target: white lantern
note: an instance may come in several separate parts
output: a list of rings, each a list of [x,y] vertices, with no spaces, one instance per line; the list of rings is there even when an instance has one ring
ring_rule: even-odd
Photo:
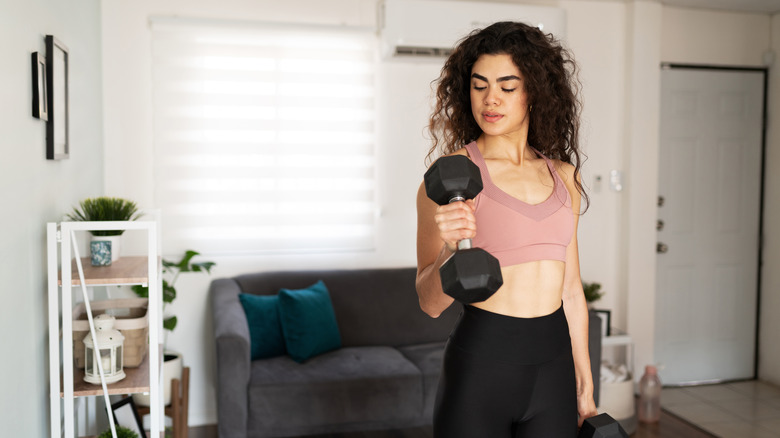
[[[98,366],[98,360],[102,365],[105,380],[107,384],[122,380],[126,376],[123,370],[123,347],[124,335],[113,328],[115,320],[113,316],[102,314],[94,318],[95,332],[99,350],[96,354],[91,333],[87,334],[83,340],[85,347],[85,371],[84,380],[89,383],[100,384],[100,374]]]

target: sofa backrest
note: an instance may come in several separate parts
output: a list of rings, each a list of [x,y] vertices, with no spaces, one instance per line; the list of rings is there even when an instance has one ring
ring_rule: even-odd
[[[241,275],[234,278],[244,293],[267,295],[276,294],[281,288],[294,289],[305,288],[322,279],[329,290],[344,346],[388,345],[397,346],[446,341],[461,309],[460,303],[454,303],[438,318],[431,318],[420,309],[415,287],[416,268],[391,268],[383,269],[267,272]]]

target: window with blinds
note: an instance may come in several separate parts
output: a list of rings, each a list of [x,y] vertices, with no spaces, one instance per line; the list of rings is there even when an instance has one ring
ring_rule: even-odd
[[[180,252],[189,247],[208,254],[273,253],[301,251],[359,251],[374,248],[377,203],[375,94],[376,34],[367,30],[321,27],[297,27],[282,25],[225,25],[182,20],[154,20],[152,24],[152,60],[156,203],[162,211],[162,236],[165,253]]]

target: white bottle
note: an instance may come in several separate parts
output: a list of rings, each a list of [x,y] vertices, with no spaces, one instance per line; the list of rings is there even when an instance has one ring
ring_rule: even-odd
[[[639,401],[638,414],[640,422],[649,423],[654,423],[659,421],[661,412],[660,399],[662,385],[657,373],[657,368],[652,365],[647,365],[645,369],[645,373],[642,377],[639,383]]]

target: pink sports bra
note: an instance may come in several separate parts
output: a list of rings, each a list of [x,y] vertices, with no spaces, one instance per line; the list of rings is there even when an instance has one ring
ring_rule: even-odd
[[[554,260],[565,261],[566,249],[573,235],[574,222],[570,195],[565,185],[554,168],[552,161],[534,149],[535,152],[545,160],[554,180],[554,188],[552,194],[544,201],[538,204],[532,205],[513,197],[493,184],[484,159],[475,142],[465,146],[471,159],[480,168],[484,189],[475,197],[475,212],[477,224],[477,235],[472,241],[473,246],[486,250],[498,259],[502,267],[540,260]]]

